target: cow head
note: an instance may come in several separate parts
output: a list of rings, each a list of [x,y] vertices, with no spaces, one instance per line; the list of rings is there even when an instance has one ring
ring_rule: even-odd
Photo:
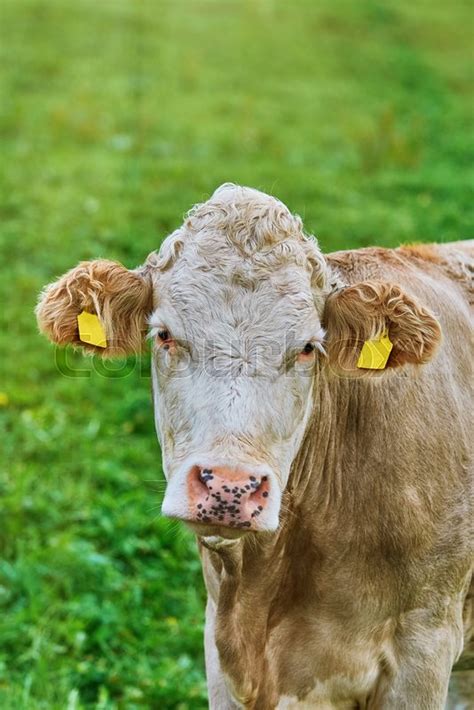
[[[431,356],[439,339],[439,328],[434,318],[394,285],[367,282],[345,289],[337,289],[315,240],[304,235],[301,220],[276,199],[252,189],[223,184],[207,202],[192,209],[181,228],[167,238],[158,253],[151,253],[144,266],[132,272],[113,262],[100,260],[81,264],[44,290],[37,311],[40,327],[55,343],[74,343],[107,357],[139,351],[147,335],[152,349],[152,373],[156,427],[161,446],[167,486],[162,513],[186,521],[200,534],[234,536],[246,531],[277,529],[281,498],[313,408],[314,372],[332,365],[350,375],[357,373],[356,363],[360,340],[389,326],[394,347],[391,365],[424,362]],[[84,310],[98,315],[107,334],[106,348],[80,342],[76,316]]]

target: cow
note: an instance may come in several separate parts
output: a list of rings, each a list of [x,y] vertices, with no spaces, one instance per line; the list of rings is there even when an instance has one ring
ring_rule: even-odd
[[[252,188],[224,184],[205,202],[192,208],[185,220],[141,266],[133,270],[103,259],[79,264],[42,292],[36,312],[40,328],[56,345],[70,343],[106,358],[139,353],[150,340],[155,418],[167,484],[162,506],[163,515],[183,521],[196,534],[207,592],[205,651],[209,701],[212,710],[328,709],[439,710],[445,707],[450,672],[472,627],[470,584],[472,575],[471,359],[472,242],[349,250],[323,255],[316,239],[304,233],[302,221],[279,200]],[[77,320],[84,312],[98,319],[104,342],[81,333]]]

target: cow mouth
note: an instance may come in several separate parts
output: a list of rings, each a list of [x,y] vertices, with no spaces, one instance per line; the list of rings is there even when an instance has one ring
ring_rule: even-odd
[[[203,523],[197,521],[183,520],[185,524],[190,530],[201,538],[213,537],[222,538],[226,540],[236,540],[243,536],[260,531],[255,529],[239,528],[238,529],[222,525],[215,524]]]

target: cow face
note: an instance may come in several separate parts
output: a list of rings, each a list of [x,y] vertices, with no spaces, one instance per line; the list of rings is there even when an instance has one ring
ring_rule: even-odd
[[[303,236],[299,219],[292,216],[280,202],[254,190],[224,186],[206,203],[194,209],[181,229],[171,236],[158,258],[151,258],[155,307],[151,316],[152,370],[156,422],[168,485],[162,509],[165,515],[197,523],[200,529],[273,530],[277,527],[281,496],[288,479],[291,465],[300,445],[312,407],[312,388],[314,365],[322,350],[321,303],[314,294],[315,283],[322,280],[323,263],[315,244]]]
[[[164,470],[168,483],[163,505],[164,515],[184,520],[202,535],[236,536],[248,531],[269,531],[277,529],[281,498],[313,408],[314,374],[319,364],[355,377],[357,357],[362,341],[388,328],[394,345],[389,366],[428,361],[439,339],[439,327],[433,317],[393,284],[365,282],[343,289],[328,286],[334,282],[315,240],[303,235],[301,220],[275,199],[253,189],[224,185],[207,202],[192,209],[183,226],[167,238],[158,254],[152,253],[144,266],[131,272],[117,263],[100,260],[81,264],[44,290],[37,311],[40,327],[55,343],[76,343],[105,357],[140,351],[147,332],[152,351],[152,374],[156,427],[163,454]],[[105,349],[79,340],[76,316],[84,310],[99,315],[107,337]]]

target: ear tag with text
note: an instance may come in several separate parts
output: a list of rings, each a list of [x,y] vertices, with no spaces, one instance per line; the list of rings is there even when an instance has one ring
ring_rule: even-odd
[[[84,311],[77,316],[80,340],[85,343],[103,348],[107,347],[106,335],[103,327],[97,315]]]
[[[387,330],[384,330],[378,339],[370,340],[365,341],[360,354],[357,364],[357,368],[372,369],[385,369],[393,345],[388,336]]]

